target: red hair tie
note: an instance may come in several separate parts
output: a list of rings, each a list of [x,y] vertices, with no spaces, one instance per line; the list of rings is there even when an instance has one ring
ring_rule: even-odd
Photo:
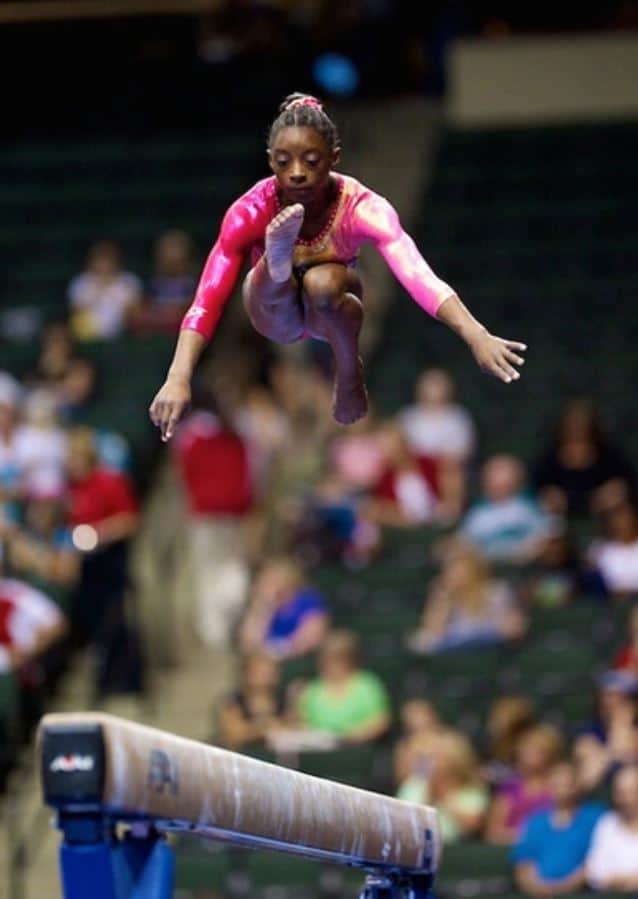
[[[309,96],[309,97],[300,98],[293,100],[287,109],[292,109],[297,108],[302,106],[306,106],[318,109],[318,110],[323,111],[323,104],[317,99],[313,97]]]

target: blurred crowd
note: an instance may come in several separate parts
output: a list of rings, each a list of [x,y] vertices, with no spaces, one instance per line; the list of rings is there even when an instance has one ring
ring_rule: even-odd
[[[331,599],[313,586],[312,569],[328,562],[357,573],[382,558],[387,530],[432,529],[438,535],[430,550],[437,573],[424,585],[423,610],[417,629],[405,635],[405,654],[471,653],[487,645],[520,645],[528,633],[534,607],[550,611],[585,602],[629,609],[638,589],[638,524],[633,466],[606,436],[588,398],[567,402],[556,429],[528,468],[521,458],[501,454],[481,460],[472,415],[457,400],[449,372],[426,369],[415,384],[414,402],[389,419],[373,415],[348,431],[334,429],[329,419],[330,385],[322,371],[282,357],[271,366],[265,383],[250,385],[233,399],[234,416],[209,409],[205,433],[196,410],[180,429],[174,449],[180,469],[186,473],[195,432],[199,439],[199,471],[237,471],[233,496],[207,506],[191,495],[193,518],[206,516],[210,548],[230,515],[243,516],[256,543],[244,548],[245,578],[234,578],[238,599],[230,605],[227,591],[215,589],[212,571],[200,579],[199,612],[225,625],[202,636],[205,641],[229,640],[241,657],[240,683],[219,709],[214,739],[233,748],[268,747],[279,755],[396,739],[394,774],[397,796],[438,806],[445,841],[476,837],[511,847],[517,882],[529,895],[568,893],[587,883],[601,889],[635,890],[638,884],[638,668],[636,664],[636,614],[631,614],[626,644],[609,663],[592,696],[592,718],[569,734],[548,723],[524,694],[497,698],[484,724],[483,746],[440,721],[434,704],[424,698],[410,698],[397,710],[373,665],[367,667],[365,642],[360,634],[331,626]],[[284,684],[287,664],[305,657],[315,660],[316,673]],[[228,468],[225,454],[232,439],[237,463]],[[573,532],[586,523],[584,543]],[[281,526],[275,535],[267,533],[277,519]],[[202,573],[210,559],[202,550]],[[208,464],[202,460],[207,439]]]
[[[132,474],[132,450],[123,436],[103,425],[93,426],[92,408],[100,390],[100,371],[84,349],[90,342],[114,340],[127,330],[139,333],[174,333],[194,289],[191,240],[183,232],[171,231],[158,237],[154,271],[147,284],[123,268],[121,250],[113,241],[101,241],[90,248],[85,269],[70,281],[68,292],[69,310],[66,319],[48,324],[42,330],[36,365],[19,380],[7,371],[0,371],[0,672],[15,672],[21,684],[26,728],[37,717],[65,667],[70,648],[88,647],[92,656],[95,699],[113,692],[138,692],[142,686],[143,656],[130,607],[133,593],[129,554],[139,523],[139,499]]]
[[[354,576],[383,559],[388,533],[430,533],[428,566],[436,572],[423,583],[422,612],[404,639],[405,659],[478,652],[482,646],[521,646],[530,632],[534,609],[554,610],[585,602],[629,610],[638,590],[638,520],[635,467],[607,435],[589,398],[567,401],[554,431],[527,461],[511,455],[482,456],[473,413],[459,401],[450,372],[430,367],[416,379],[412,402],[389,417],[374,412],[352,428],[338,429],[331,416],[331,376],[321,349],[307,345],[272,357],[234,349],[197,373],[191,409],[169,447],[167,461],[182,498],[178,520],[169,523],[177,544],[162,600],[177,608],[192,638],[210,651],[236,652],[240,664],[236,687],[215,710],[211,739],[235,749],[271,751],[283,758],[305,751],[394,743],[392,777],[396,796],[437,806],[445,842],[472,838],[510,847],[517,883],[529,895],[558,895],[585,885],[630,892],[638,889],[638,616],[629,613],[626,643],[609,662],[592,695],[592,717],[573,732],[560,731],[523,693],[496,697],[477,740],[441,720],[431,696],[408,696],[397,708],[360,633],[334,626],[335,599],[313,584],[313,572],[331,564]],[[146,283],[125,268],[119,246],[106,240],[91,247],[85,269],[69,282],[67,320],[44,328],[36,367],[19,381],[0,372],[0,671],[14,671],[23,689],[26,713],[36,720],[63,669],[70,648],[88,647],[93,660],[95,698],[144,690],[144,627],[131,612],[136,590],[129,558],[140,524],[140,503],[131,473],[131,450],[119,434],[87,424],[101,374],[83,351],[92,341],[116,341],[123,334],[174,333],[194,290],[193,249],[188,236],[175,230],[158,238],[153,276]],[[305,663],[300,677],[286,678],[286,665]]]

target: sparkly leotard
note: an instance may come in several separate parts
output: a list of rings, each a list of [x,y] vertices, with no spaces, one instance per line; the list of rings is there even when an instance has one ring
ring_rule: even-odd
[[[296,239],[293,258],[293,270],[300,278],[311,266],[335,261],[350,266],[355,264],[361,244],[370,243],[377,248],[394,274],[415,301],[430,315],[435,316],[442,302],[454,293],[452,288],[436,276],[424,260],[411,237],[403,230],[396,212],[389,202],[350,176],[334,173],[337,183],[337,193],[327,221],[320,233],[310,240]],[[208,338],[212,335],[237,278],[244,259],[250,254],[251,264],[255,265],[263,253],[266,228],[280,210],[276,178],[272,176],[260,181],[231,205],[224,217],[218,238],[209,255],[201,276],[194,301],[184,317],[181,328],[194,330]]]

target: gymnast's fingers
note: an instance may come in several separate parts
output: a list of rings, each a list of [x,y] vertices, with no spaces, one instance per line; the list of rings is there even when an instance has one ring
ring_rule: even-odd
[[[505,363],[504,363],[499,359],[494,359],[490,369],[493,375],[505,383],[511,383],[512,377],[508,370]]]
[[[506,359],[510,362],[520,366],[524,364],[525,360],[523,357],[519,356],[507,348],[504,354]]]
[[[163,404],[160,400],[154,399],[149,409],[150,418],[152,422],[156,427],[160,426]]]
[[[163,436],[163,440],[166,442],[173,436],[176,427],[181,417],[177,408],[173,406],[173,411],[170,413]]]
[[[514,380],[518,380],[520,378],[520,374],[507,360],[507,359],[504,353],[499,361],[501,367],[506,373],[508,377],[508,381]]]

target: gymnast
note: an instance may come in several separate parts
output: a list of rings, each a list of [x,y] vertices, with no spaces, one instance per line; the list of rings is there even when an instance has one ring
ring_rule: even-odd
[[[329,342],[335,360],[333,415],[338,424],[348,425],[367,413],[367,394],[358,342],[363,317],[362,286],[355,268],[360,245],[372,242],[405,289],[426,312],[446,324],[465,340],[481,369],[508,384],[518,378],[525,344],[495,337],[474,318],[451,287],[438,278],[422,257],[411,237],[403,230],[396,212],[388,201],[352,177],[333,170],[340,158],[340,145],[336,127],[317,98],[296,92],[285,99],[270,129],[267,153],[273,175],[258,182],[230,206],[202,273],[194,300],[184,317],[175,353],[165,382],[150,405],[150,416],[166,442],[190,403],[190,384],[193,371],[207,341],[211,338],[246,256],[250,255],[251,267],[243,283],[243,303],[253,327],[274,342],[289,343],[309,337]]]

